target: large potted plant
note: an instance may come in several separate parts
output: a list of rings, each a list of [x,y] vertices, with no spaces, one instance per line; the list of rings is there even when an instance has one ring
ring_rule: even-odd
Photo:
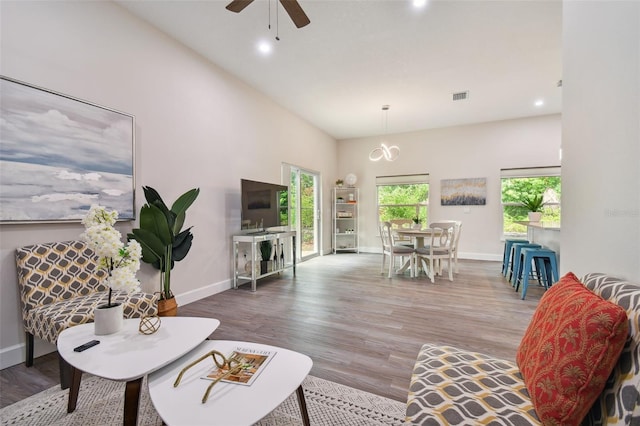
[[[528,215],[529,221],[534,222],[540,222],[542,215],[542,211],[544,204],[543,195],[534,195],[532,196],[525,196],[521,198],[521,204],[529,211]]]
[[[158,306],[159,315],[177,315],[177,304],[171,289],[171,272],[176,262],[184,259],[190,250],[193,240],[192,227],[182,229],[186,216],[186,211],[196,199],[199,193],[199,188],[191,189],[180,196],[169,209],[155,189],[147,186],[142,188],[147,202],[142,207],[140,213],[140,227],[132,230],[127,237],[139,242],[142,248],[142,261],[150,264],[160,271],[160,286]]]

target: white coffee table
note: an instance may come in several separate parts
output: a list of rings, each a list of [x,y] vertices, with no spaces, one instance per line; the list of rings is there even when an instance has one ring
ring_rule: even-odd
[[[136,425],[140,390],[143,377],[181,357],[202,343],[221,324],[217,319],[190,317],[162,317],[160,329],[155,333],[150,335],[141,334],[138,330],[140,319],[126,319],[122,330],[114,334],[97,336],[94,333],[94,324],[90,323],[74,326],[63,331],[59,336],[57,343],[58,352],[71,366],[71,384],[67,412],[73,412],[76,407],[82,372],[86,372],[96,376],[116,381],[126,381],[124,408],[124,425]],[[74,352],[74,348],[93,339],[99,340],[100,344],[82,352]]]
[[[208,340],[180,359],[150,374],[148,378],[148,384],[151,400],[166,425],[217,425],[222,426],[251,425],[268,414],[296,390],[304,424],[310,425],[301,384],[310,371],[313,363],[308,356],[282,348],[254,343],[229,341]],[[215,384],[206,403],[201,402],[204,394],[211,381],[201,378],[214,369],[215,365],[210,357],[190,368],[183,376],[179,385],[174,388],[174,383],[181,370],[192,362],[214,349],[228,356],[236,346],[277,351],[276,355],[250,386],[223,382]]]

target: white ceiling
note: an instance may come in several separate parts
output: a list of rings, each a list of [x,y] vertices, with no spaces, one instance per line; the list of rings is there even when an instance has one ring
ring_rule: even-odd
[[[502,1],[484,1],[430,0],[425,8],[417,11],[409,0],[298,0],[312,22],[299,30],[295,27],[282,7],[278,7],[278,34],[281,41],[276,41],[276,0],[256,0],[239,14],[227,11],[224,6],[231,0],[162,0],[144,1],[116,0],[126,9],[163,31],[337,139],[393,133],[561,112],[561,90],[556,84],[561,77],[562,0]],[[273,42],[272,55],[264,56],[255,49],[259,39]],[[469,100],[452,102],[452,93],[469,90]],[[543,107],[533,106],[536,99],[544,99]],[[390,105],[385,126],[384,104]],[[267,27],[271,9],[271,31]]]

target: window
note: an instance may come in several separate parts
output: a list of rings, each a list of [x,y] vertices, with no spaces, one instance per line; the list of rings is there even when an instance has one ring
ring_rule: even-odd
[[[376,177],[377,193],[378,215],[378,221],[388,221],[396,219],[406,219],[410,220],[416,217],[420,219],[421,223],[428,224],[428,196],[429,192],[428,175],[419,175],[391,176]]]
[[[542,222],[559,224],[561,219],[560,203],[561,199],[561,186],[560,167],[543,167],[541,168],[513,169],[501,169],[501,195],[503,211],[503,233],[505,238],[525,236],[527,232],[526,226],[516,223],[520,221],[528,221],[528,210],[520,204],[523,197],[542,195],[544,204]]]

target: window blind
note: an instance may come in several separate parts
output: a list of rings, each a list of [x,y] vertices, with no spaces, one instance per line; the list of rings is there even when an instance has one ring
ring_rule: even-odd
[[[376,177],[376,186],[385,185],[393,185],[412,184],[429,183],[429,174],[412,174],[410,175],[379,176]]]
[[[533,177],[556,176],[561,176],[561,166],[547,166],[545,167],[519,168],[501,169],[501,178],[518,178]]]

